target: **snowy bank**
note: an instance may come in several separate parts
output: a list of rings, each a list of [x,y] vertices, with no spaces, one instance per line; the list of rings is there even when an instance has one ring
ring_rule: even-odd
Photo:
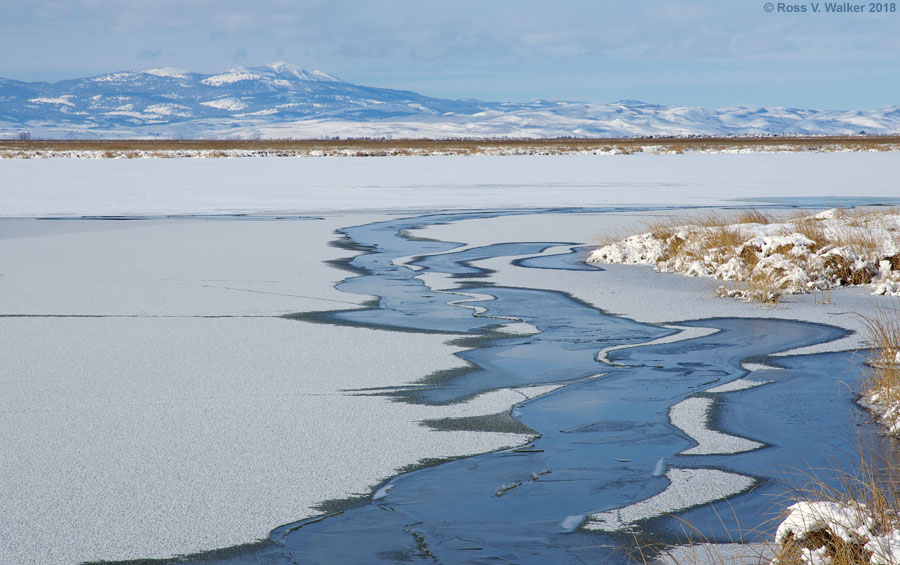
[[[602,246],[591,253],[587,261],[593,263],[616,263],[654,265],[658,272],[673,272],[696,277],[709,277],[735,284],[721,286],[718,294],[763,302],[774,302],[782,295],[828,290],[847,285],[870,285],[874,294],[900,295],[900,210],[892,208],[884,210],[874,209],[852,210],[832,209],[813,215],[800,215],[777,223],[761,213],[751,212],[729,221],[717,216],[710,216],[692,224],[660,223],[650,226],[650,231]]]
[[[900,531],[894,514],[886,515],[858,502],[841,503],[830,501],[801,501],[790,506],[786,517],[779,526],[776,533],[776,543],[780,546],[778,556],[773,560],[773,564],[786,563],[800,563],[812,565],[835,563],[869,563],[873,565],[891,565],[900,562]]]

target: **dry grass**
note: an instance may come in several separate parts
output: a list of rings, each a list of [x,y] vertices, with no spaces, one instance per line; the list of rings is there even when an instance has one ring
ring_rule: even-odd
[[[807,211],[799,212],[787,220],[795,224],[797,232],[810,238],[818,244],[815,250],[825,245],[847,246],[859,254],[872,254],[877,248],[879,242],[872,229],[886,229],[885,221],[886,217],[900,215],[900,208],[894,207],[886,207],[870,208],[862,207],[852,209],[836,208],[835,219],[843,221],[846,228],[839,231],[826,231],[824,221],[813,217],[812,213]]]
[[[793,223],[795,232],[804,235],[816,244],[810,248],[813,251],[817,251],[822,247],[826,245],[830,240],[829,234],[825,231],[825,224],[820,220],[813,218],[808,212],[804,212],[788,220]]]
[[[879,246],[879,242],[874,233],[866,229],[857,229],[851,230],[843,230],[837,233],[833,239],[834,243],[840,246],[847,246],[857,254],[863,256],[874,256]]]
[[[789,539],[778,548],[773,563],[779,565],[803,565],[808,563],[803,557],[802,549],[817,550],[824,547],[826,557],[830,559],[832,565],[866,565],[870,563],[871,553],[865,550],[863,544],[846,542],[842,539],[831,534],[828,529],[812,533],[802,540]]]
[[[684,219],[669,217],[658,217],[644,222],[644,231],[652,234],[655,238],[664,240],[668,239],[674,235],[676,228],[685,224]]]
[[[735,218],[721,214],[713,213],[708,213],[686,220],[682,218],[673,218],[655,219],[645,223],[645,230],[658,239],[668,240],[674,236],[680,227],[688,226],[704,229],[692,229],[683,241],[685,249],[705,249],[740,245],[743,241],[742,237],[738,230],[728,227],[733,224],[750,222],[738,222]]]
[[[754,272],[746,282],[746,296],[757,302],[773,305],[779,303],[781,297],[785,290],[784,285],[780,283],[777,277],[771,273],[764,273]]]
[[[738,215],[735,219],[734,223],[743,224],[749,224],[753,223],[766,225],[773,221],[771,217],[757,210],[748,210],[738,214]]]
[[[886,533],[900,528],[900,464],[886,457],[873,447],[861,449],[859,467],[853,472],[836,471],[839,481],[837,486],[832,486],[821,480],[813,473],[800,474],[803,484],[794,488],[790,494],[794,501],[818,502],[822,501],[838,503],[862,521],[869,519],[875,520],[873,530],[879,533]],[[873,553],[864,548],[864,543],[843,539],[836,533],[826,528],[811,532],[803,538],[788,537],[783,544],[771,547],[776,556],[775,565],[800,565],[806,562],[801,557],[802,548],[816,550],[822,548],[833,565],[869,565]]]
[[[892,405],[900,404],[900,364],[897,357],[900,352],[900,312],[896,309],[878,311],[874,316],[863,318],[866,329],[868,343],[872,349],[872,356],[869,363],[870,369],[867,373],[865,388],[869,394],[878,393],[879,404]]]
[[[594,234],[590,240],[590,245],[597,247],[601,247],[613,244],[623,240],[633,234],[627,232],[620,228],[621,229],[607,230],[603,232]]]
[[[833,211],[833,217],[820,218],[808,211],[800,211],[777,222],[785,226],[765,236],[785,237],[784,243],[761,245],[750,239],[754,232],[750,225],[776,224],[772,217],[758,210],[749,210],[732,213],[708,213],[683,217],[655,218],[645,223],[644,230],[662,245],[661,249],[654,241],[638,240],[628,245],[642,246],[651,264],[655,259],[658,270],[698,276],[712,276],[732,284],[721,287],[717,294],[767,303],[776,303],[783,294],[827,291],[836,287],[886,281],[892,285],[897,276],[888,272],[880,279],[881,261],[888,261],[895,272],[900,270],[900,252],[888,257],[891,247],[889,240],[893,239],[894,248],[900,248],[899,209],[877,207]],[[606,238],[603,245],[618,244],[623,238]],[[790,234],[802,234],[810,242],[799,242]],[[823,296],[821,303],[830,303],[830,296]],[[637,255],[632,251],[628,261],[632,262]]]
[[[771,273],[765,273],[753,272],[748,279],[727,283],[717,288],[716,292],[719,297],[739,298],[769,306],[777,306],[780,302],[785,290],[783,285],[776,276]]]
[[[265,153],[274,156],[293,156],[319,150],[329,155],[348,151],[361,156],[375,156],[424,153],[479,154],[497,152],[552,154],[582,152],[612,152],[626,154],[640,153],[648,148],[661,152],[753,150],[804,151],[839,150],[868,151],[874,150],[889,151],[900,149],[900,136],[819,136],[813,137],[674,138],[521,139],[517,140],[475,139],[430,140],[426,139],[393,139],[301,140],[283,139],[261,140],[169,140],[161,139],[109,140],[0,140],[0,153],[4,156],[21,152],[110,151],[113,156],[123,156],[128,153],[139,157],[141,152],[159,152],[164,155],[176,152],[228,151],[233,150]]]
[[[880,220],[889,215],[896,215],[900,210],[896,207],[864,207],[848,209],[838,209],[841,219],[846,220],[849,226],[858,227],[869,228],[879,224]]]

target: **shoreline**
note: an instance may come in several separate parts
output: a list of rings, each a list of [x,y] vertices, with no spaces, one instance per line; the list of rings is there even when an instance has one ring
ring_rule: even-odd
[[[573,154],[594,155],[666,154],[697,153],[706,154],[729,153],[838,152],[900,151],[900,135],[861,135],[855,136],[811,135],[807,136],[698,137],[499,139],[431,139],[261,140],[203,140],[125,139],[74,140],[0,140],[0,159],[36,159],[59,158],[110,159],[161,158],[344,157],[426,156],[458,156],[569,155]]]

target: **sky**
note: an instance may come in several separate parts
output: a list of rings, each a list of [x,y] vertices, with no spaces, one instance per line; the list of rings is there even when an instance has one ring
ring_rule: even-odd
[[[500,101],[559,100],[598,102],[632,99],[661,104],[718,107],[737,105],[785,106],[824,109],[872,109],[900,104],[900,11],[875,13],[825,13],[825,2],[772,3],[770,13],[764,0],[454,0],[450,1],[366,0],[0,0],[0,77],[29,81],[54,81],[122,71],[168,66],[209,74],[237,66],[252,67],[283,60],[311,70],[315,68],[357,84],[411,90],[430,96]]]

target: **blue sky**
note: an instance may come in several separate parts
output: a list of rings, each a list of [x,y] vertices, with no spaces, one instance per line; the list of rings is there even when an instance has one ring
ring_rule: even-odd
[[[795,13],[765,12],[765,1],[749,0],[554,0],[353,1],[223,0],[0,0],[0,77],[53,81],[121,70],[170,66],[210,73],[236,66],[253,66],[281,60],[324,71],[354,83],[412,90],[436,97],[523,101],[537,98],[602,102],[630,98],[665,104],[710,106],[775,105],[831,109],[866,109],[900,104],[900,12],[875,14]]]

